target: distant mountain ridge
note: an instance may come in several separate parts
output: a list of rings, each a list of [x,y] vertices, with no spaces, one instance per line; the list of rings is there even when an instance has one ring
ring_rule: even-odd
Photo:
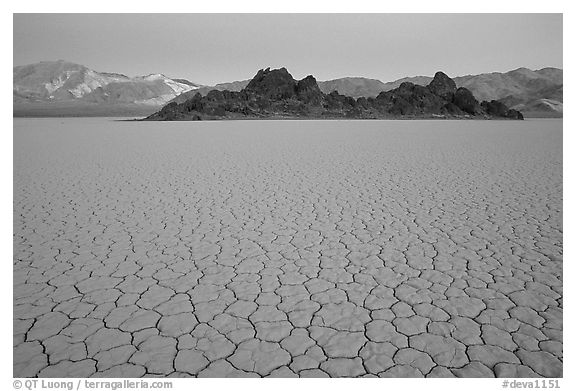
[[[534,71],[524,68],[519,68],[510,72],[502,73],[497,72],[478,75],[471,75],[455,78],[458,84],[471,90],[478,99],[497,99],[508,105],[529,115],[544,116],[563,116],[563,70],[555,68],[545,68]]]
[[[24,110],[28,107],[39,107],[49,111],[49,107],[60,108],[64,107],[79,110],[99,109],[114,106],[141,107],[143,111],[155,110],[159,106],[163,105],[182,93],[199,88],[201,86],[184,79],[172,79],[160,73],[142,76],[130,77],[117,73],[97,72],[85,66],[61,60],[56,61],[47,61],[13,68],[13,99],[15,111]]]
[[[360,77],[347,77],[331,80],[318,82],[319,87],[322,92],[328,94],[333,91],[337,91],[341,94],[355,98],[364,97],[376,97],[380,92],[388,90],[390,89],[386,89],[386,84],[379,80]]]
[[[396,89],[380,92],[376,98],[357,98],[341,95],[336,90],[328,94],[322,92],[315,78],[310,75],[301,80],[295,80],[285,68],[272,70],[269,68],[260,70],[241,91],[213,90],[204,96],[198,92],[181,103],[173,101],[145,119],[162,121],[230,119],[285,118],[314,119],[319,118],[375,119],[392,118],[473,118],[490,119],[494,118],[523,119],[522,113],[512,110],[497,100],[478,102],[470,91],[463,87],[458,88],[453,80],[442,72],[437,72],[431,82],[425,87],[409,82],[404,82]]]
[[[218,84],[214,86],[204,86],[179,78],[170,78],[160,74],[132,77],[117,73],[97,72],[85,66],[61,60],[13,67],[13,93],[14,115],[134,115],[149,115],[171,101],[182,103],[194,96],[197,92],[204,96],[213,90],[238,92],[247,86],[250,80],[244,80]],[[563,116],[563,70],[555,68],[545,68],[533,71],[523,67],[506,73],[496,72],[454,77],[456,86],[468,88],[479,101],[499,100],[506,105],[523,112],[526,116]],[[340,94],[356,98],[375,98],[379,93],[396,89],[405,81],[426,87],[434,78],[427,76],[413,76],[389,82],[361,77],[349,77],[317,82],[320,91],[326,94],[336,91]]]

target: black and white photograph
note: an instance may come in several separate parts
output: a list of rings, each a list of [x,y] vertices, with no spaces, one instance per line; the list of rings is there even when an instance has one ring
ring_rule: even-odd
[[[220,13],[13,13],[13,91],[12,134],[12,298],[12,352],[12,378],[5,389],[101,389],[123,378],[123,387],[195,389],[199,378],[380,378],[369,385],[383,391],[387,378],[496,378],[487,389],[563,387],[563,318],[563,13],[329,13],[226,13]]]

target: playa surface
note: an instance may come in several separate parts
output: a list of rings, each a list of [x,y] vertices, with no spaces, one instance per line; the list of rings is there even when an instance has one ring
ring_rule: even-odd
[[[14,119],[14,377],[263,376],[518,377],[529,376],[562,377],[562,120],[494,121],[249,121],[162,123],[123,122],[95,119]]]

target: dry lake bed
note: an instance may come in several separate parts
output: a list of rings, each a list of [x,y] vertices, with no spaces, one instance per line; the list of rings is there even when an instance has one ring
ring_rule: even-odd
[[[22,377],[252,376],[305,377],[379,376],[384,377],[562,377],[562,258],[562,120],[490,121],[250,121],[165,123],[125,122],[97,119],[14,119],[14,143],[13,376]]]

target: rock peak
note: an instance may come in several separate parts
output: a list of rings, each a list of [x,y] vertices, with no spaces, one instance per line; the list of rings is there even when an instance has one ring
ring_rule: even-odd
[[[289,73],[285,67],[271,70],[269,67],[264,70],[260,69],[255,76],[248,84],[243,91],[255,93],[270,99],[278,99],[293,97],[296,92],[296,82],[290,73]]]
[[[296,89],[297,94],[300,99],[308,103],[309,102],[319,104],[322,98],[322,93],[318,85],[316,79],[311,75],[309,75],[297,82]]]
[[[451,101],[453,96],[457,89],[456,83],[448,76],[444,72],[438,71],[435,75],[432,81],[428,84],[427,88],[433,93],[444,98],[449,101]]]
[[[441,71],[437,71],[435,74],[434,79],[443,80],[452,80],[448,75]]]

